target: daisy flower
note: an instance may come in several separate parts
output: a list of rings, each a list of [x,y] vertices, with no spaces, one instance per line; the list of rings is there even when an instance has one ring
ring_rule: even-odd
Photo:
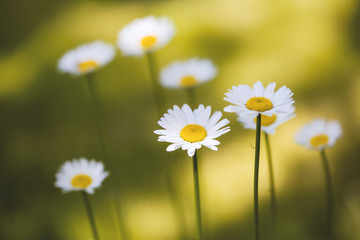
[[[276,113],[284,113],[288,112],[294,102],[292,98],[293,93],[290,89],[285,86],[282,87],[276,91],[275,90],[276,83],[269,83],[265,89],[260,81],[258,81],[253,85],[253,89],[247,85],[243,85],[233,86],[232,89],[225,93],[226,97],[224,99],[229,102],[236,105],[230,105],[224,108],[224,111],[229,112],[236,112],[242,116],[245,117],[253,118],[260,114],[267,116],[272,116]]]
[[[303,126],[298,132],[295,138],[295,140],[298,144],[306,147],[311,150],[322,150],[329,147],[333,146],[338,138],[342,136],[342,131],[339,122],[335,121],[328,121],[324,119],[316,119],[310,123]]]
[[[171,39],[175,33],[175,29],[173,24],[171,20],[165,17],[161,17],[157,18],[154,16],[148,16],[148,17],[137,19],[127,25],[121,30],[119,31],[117,44],[118,46],[125,56],[140,56],[147,52],[151,52],[159,49],[166,45]]]
[[[294,112],[296,108],[292,107],[291,106],[286,113],[275,113],[271,116],[262,115],[261,120],[261,130],[262,130],[266,133],[270,134],[274,134],[275,133],[275,129],[280,125],[286,122],[295,116]],[[237,114],[238,116],[237,120],[243,124],[244,128],[249,129],[256,129],[256,116],[255,118],[251,117],[243,117],[239,114]]]
[[[191,109],[186,103],[181,108],[175,105],[173,109],[169,109],[160,120],[158,123],[163,129],[154,131],[154,133],[160,135],[157,141],[171,143],[166,150],[169,151],[173,151],[179,148],[183,150],[187,150],[187,152],[190,157],[194,156],[196,149],[199,149],[203,146],[216,151],[219,149],[215,147],[221,143],[214,139],[230,131],[230,127],[224,127],[230,122],[226,119],[219,121],[222,116],[222,112],[216,111],[211,117],[211,107],[209,106],[205,107],[201,105],[193,111]]]
[[[81,158],[79,159],[73,159],[72,161],[68,161],[63,164],[60,169],[56,175],[56,179],[55,186],[61,188],[64,192],[75,191],[79,191],[83,190],[90,194],[93,194],[95,188],[99,188],[104,179],[110,174],[104,171],[104,167],[102,162],[97,162],[94,160],[90,160],[90,161],[85,158]]]
[[[91,43],[85,44],[78,47],[65,53],[60,59],[58,63],[58,69],[60,72],[67,73],[75,75],[80,75],[89,73],[107,64],[112,61],[115,55],[115,48],[110,44],[100,41],[96,41]]]
[[[207,82],[214,78],[217,74],[217,70],[215,66],[210,59],[200,59],[194,58],[184,61],[174,62],[162,70],[160,77],[160,82],[164,87],[169,88],[191,88],[203,83]]]

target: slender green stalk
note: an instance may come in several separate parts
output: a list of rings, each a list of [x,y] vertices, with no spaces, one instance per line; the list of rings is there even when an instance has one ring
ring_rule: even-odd
[[[277,206],[276,202],[275,187],[274,174],[272,160],[271,150],[270,145],[269,136],[268,134],[264,132],[265,138],[266,147],[267,151],[267,155],[269,170],[270,191],[271,203],[271,207],[273,218],[273,225],[275,225],[276,215],[276,210]]]
[[[88,196],[86,192],[85,191],[81,191],[81,194],[83,198],[85,207],[87,212],[88,217],[91,227],[94,239],[95,240],[99,240],[99,238],[96,226],[95,221],[92,210]]]
[[[326,193],[327,203],[326,201],[327,217],[327,235],[328,233],[327,239],[331,240],[332,238],[332,230],[331,232],[332,226],[332,208],[333,202],[332,195],[332,186],[330,170],[328,162],[325,154],[325,150],[321,150],[320,153],[324,170],[325,177]]]
[[[99,138],[102,151],[104,156],[104,160],[109,164],[109,154],[107,150],[106,145],[107,139],[105,135],[105,129],[103,129],[103,126],[105,126],[104,114],[100,101],[96,92],[95,81],[94,83],[93,75],[89,74],[86,75],[87,79],[87,83],[91,97],[94,113],[96,121],[97,130]]]
[[[186,91],[189,104],[192,108],[195,108],[197,104],[195,93],[195,89],[193,88],[189,88],[184,91]]]
[[[259,240],[259,219],[258,200],[258,187],[259,169],[259,165],[260,147],[261,127],[261,114],[258,114],[256,124],[256,142],[255,157],[254,176],[254,214],[255,234],[255,240]]]
[[[155,101],[156,109],[159,118],[162,114],[165,103],[165,96],[158,81],[158,73],[154,53],[148,52],[146,55],[151,80],[153,89],[154,101]],[[165,173],[166,183],[172,204],[177,217],[178,224],[180,225],[180,229],[182,237],[182,239],[185,234],[185,223],[182,206],[179,202],[171,175],[170,174],[170,168],[168,163],[163,160],[162,164],[165,169]]]
[[[87,74],[86,77],[87,83],[91,97],[94,113],[96,121],[97,130],[99,138],[101,149],[103,154],[104,160],[111,170],[112,169],[110,159],[109,153],[107,149],[110,145],[109,142],[109,137],[106,133],[108,132],[105,126],[107,126],[105,119],[105,114],[103,110],[102,106],[97,93],[95,83],[92,74]],[[117,219],[118,217],[119,226],[122,237],[123,240],[128,239],[125,224],[116,199],[114,191],[112,191],[110,195],[115,206],[116,214]]]
[[[194,181],[195,199],[196,210],[197,222],[197,232],[198,236],[197,238],[198,240],[202,240],[202,232],[201,213],[200,195],[199,182],[198,172],[197,155],[197,151],[195,151],[195,153],[193,157],[193,171]]]
[[[157,108],[157,112],[158,116],[161,116],[164,108],[165,101],[165,97],[161,88],[158,81],[158,72],[157,70],[155,58],[153,53],[152,52],[148,52],[146,55],[149,69],[150,75],[151,80],[153,88],[153,92],[155,103]]]

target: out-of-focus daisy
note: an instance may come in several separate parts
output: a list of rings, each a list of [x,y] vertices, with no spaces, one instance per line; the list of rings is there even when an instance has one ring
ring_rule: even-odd
[[[173,24],[171,20],[165,17],[161,17],[157,18],[154,16],[148,16],[148,17],[137,19],[127,25],[121,30],[119,31],[117,44],[125,56],[140,56],[147,52],[151,52],[159,49],[166,45],[171,39],[175,33],[175,29]]]
[[[295,138],[297,143],[306,147],[312,150],[322,150],[329,147],[333,146],[338,138],[342,136],[342,131],[339,122],[335,121],[328,121],[324,119],[315,119],[310,123],[303,126],[298,132]]]
[[[265,115],[270,117],[277,113],[284,113],[288,112],[294,102],[292,98],[293,93],[290,89],[285,86],[282,87],[276,91],[275,90],[276,83],[269,83],[265,89],[260,81],[254,84],[252,89],[247,85],[243,85],[233,86],[232,89],[225,93],[226,97],[224,99],[229,102],[236,105],[230,105],[224,108],[224,111],[229,112],[235,112],[244,117],[254,118],[259,114]]]
[[[275,113],[271,116],[262,115],[261,120],[261,130],[269,134],[273,134],[275,133],[275,129],[280,125],[286,122],[295,116],[294,112],[296,108],[292,107],[288,109],[288,112],[284,113]],[[244,128],[249,129],[256,129],[256,116],[255,118],[251,117],[242,117],[239,113],[238,116],[237,120],[243,124]]]
[[[108,172],[104,171],[104,167],[102,162],[97,162],[94,160],[90,160],[90,161],[85,158],[81,158],[79,159],[73,159],[72,161],[68,161],[63,164],[60,169],[56,175],[56,179],[55,186],[61,188],[64,192],[75,191],[79,191],[83,190],[90,194],[94,194],[94,189],[100,187],[103,181],[109,174]]]
[[[158,141],[171,143],[166,150],[169,151],[173,151],[179,148],[185,149],[191,158],[194,154],[196,149],[199,149],[204,146],[216,151],[219,148],[215,147],[221,143],[214,139],[230,131],[230,127],[224,127],[230,122],[226,119],[220,120],[222,116],[222,112],[216,111],[211,117],[211,107],[209,106],[205,107],[201,105],[193,111],[191,109],[186,103],[180,108],[175,105],[173,109],[169,109],[160,120],[158,124],[165,129],[153,131],[159,135]]]
[[[169,88],[191,88],[203,83],[209,81],[215,77],[217,73],[217,69],[210,59],[203,59],[193,58],[188,60],[184,61],[175,62],[164,68],[161,73],[160,77],[160,81],[163,86]]]
[[[94,42],[82,45],[74,49],[67,51],[60,59],[58,63],[58,69],[60,72],[67,73],[75,75],[80,75],[89,73],[107,64],[112,61],[115,55],[115,48],[110,44],[100,41],[96,41]]]

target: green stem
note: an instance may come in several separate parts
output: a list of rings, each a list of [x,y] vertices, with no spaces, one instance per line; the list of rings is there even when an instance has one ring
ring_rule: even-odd
[[[259,240],[259,219],[258,200],[258,187],[259,169],[259,165],[260,147],[261,127],[261,114],[258,114],[257,118],[256,127],[256,142],[255,157],[254,176],[254,214],[255,234],[255,240]]]
[[[95,221],[92,210],[88,196],[86,192],[85,191],[81,191],[82,196],[84,201],[84,203],[87,213],[88,217],[91,227],[94,239],[95,240],[99,240],[99,238],[96,227],[95,222]]]
[[[321,150],[320,153],[324,170],[325,177],[326,193],[327,203],[326,201],[327,215],[327,231],[328,237],[327,239],[331,240],[332,238],[332,231],[331,233],[332,225],[332,208],[333,202],[332,195],[332,186],[330,170],[328,162],[325,154],[325,150]]]
[[[191,108],[195,108],[197,104],[195,93],[195,89],[193,88],[189,88],[185,90],[187,94],[188,101]]]
[[[201,214],[200,195],[199,182],[198,173],[197,154],[197,150],[195,150],[195,153],[193,157],[193,169],[194,181],[195,199],[196,210],[197,222],[197,231],[198,235],[197,239],[200,240],[202,240],[202,231]]]
[[[165,97],[161,88],[160,87],[158,80],[158,75],[155,58],[154,59],[154,54],[151,52],[147,52],[149,53],[146,53],[147,60],[150,74],[150,76],[153,88],[153,93],[157,111],[158,116],[161,116],[162,114],[163,108],[164,110]]]
[[[276,208],[277,208],[275,192],[275,187],[274,174],[272,160],[271,150],[270,145],[269,136],[268,134],[264,132],[265,137],[265,141],[266,145],[268,162],[269,168],[269,174],[270,188],[271,206],[273,217],[273,225],[275,225],[276,215]]]
[[[109,141],[108,142],[109,137],[106,133],[108,129],[105,129],[106,123],[105,118],[105,114],[102,107],[100,100],[97,93],[95,83],[92,74],[87,74],[86,77],[87,83],[91,97],[96,123],[97,130],[100,142],[101,149],[103,154],[104,160],[110,169],[113,169],[111,165],[109,154],[107,150],[106,146],[110,146]],[[125,226],[122,215],[115,196],[111,193],[111,197],[115,206],[116,214],[117,219],[118,217],[119,226],[122,238],[124,240],[128,239]]]

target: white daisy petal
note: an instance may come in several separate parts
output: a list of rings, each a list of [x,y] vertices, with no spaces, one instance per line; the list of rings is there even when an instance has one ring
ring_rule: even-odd
[[[180,148],[187,151],[189,156],[194,156],[196,149],[200,149],[203,145],[212,150],[218,150],[215,146],[220,144],[220,142],[214,139],[230,131],[230,127],[224,127],[230,122],[226,119],[220,120],[222,113],[218,111],[211,116],[211,107],[209,106],[205,107],[201,105],[193,111],[191,109],[188,105],[184,104],[181,109],[177,106],[174,106],[173,111],[171,108],[158,122],[161,127],[171,126],[171,128],[167,128],[156,130],[153,132],[159,136],[157,141],[163,141],[171,143],[167,148],[166,151],[173,151]],[[185,123],[181,122],[180,124],[176,118],[179,116],[183,116]]]
[[[97,162],[94,160],[89,161],[85,158],[81,158],[79,159],[73,159],[70,163],[70,161],[65,162],[60,168],[60,169],[56,175],[56,179],[55,186],[61,188],[64,193],[71,191],[85,191],[90,194],[94,193],[94,189],[99,188],[104,179],[110,174],[104,171],[104,167],[102,162]]]
[[[157,18],[153,16],[149,16],[144,18],[135,20],[127,25],[121,30],[119,31],[118,36],[117,44],[118,46],[125,56],[141,56],[146,53],[155,51],[165,46],[171,39],[175,33],[175,29],[173,24],[171,20],[165,17],[161,17]]]
[[[68,73],[74,75],[81,75],[89,73],[94,71],[104,66],[114,59],[115,53],[115,48],[111,45],[107,43],[100,41],[96,41],[94,42],[82,45],[74,49],[68,51],[60,58],[57,66],[59,71],[63,73]]]
[[[303,126],[298,132],[294,140],[300,145],[302,145],[311,150],[322,150],[329,147],[333,146],[338,138],[342,136],[342,131],[339,122],[335,121],[328,121],[324,119],[316,119],[309,123]]]
[[[160,82],[164,87],[169,88],[178,89],[182,88],[183,89],[192,88],[209,81],[213,79],[217,75],[217,70],[214,64],[208,59],[200,59],[194,58],[185,61],[175,62],[166,67],[161,71],[160,78]]]
[[[255,117],[259,114],[270,116],[274,114],[282,113],[286,113],[292,106],[294,102],[292,98],[293,92],[292,94],[291,90],[284,86],[275,92],[274,92],[276,84],[271,82],[264,90],[264,88],[261,82],[257,82],[253,85],[253,89],[246,85],[233,86],[232,89],[227,92],[224,99],[235,105],[230,105],[224,108],[224,111],[229,112],[236,112],[238,116],[252,118],[250,117]]]

